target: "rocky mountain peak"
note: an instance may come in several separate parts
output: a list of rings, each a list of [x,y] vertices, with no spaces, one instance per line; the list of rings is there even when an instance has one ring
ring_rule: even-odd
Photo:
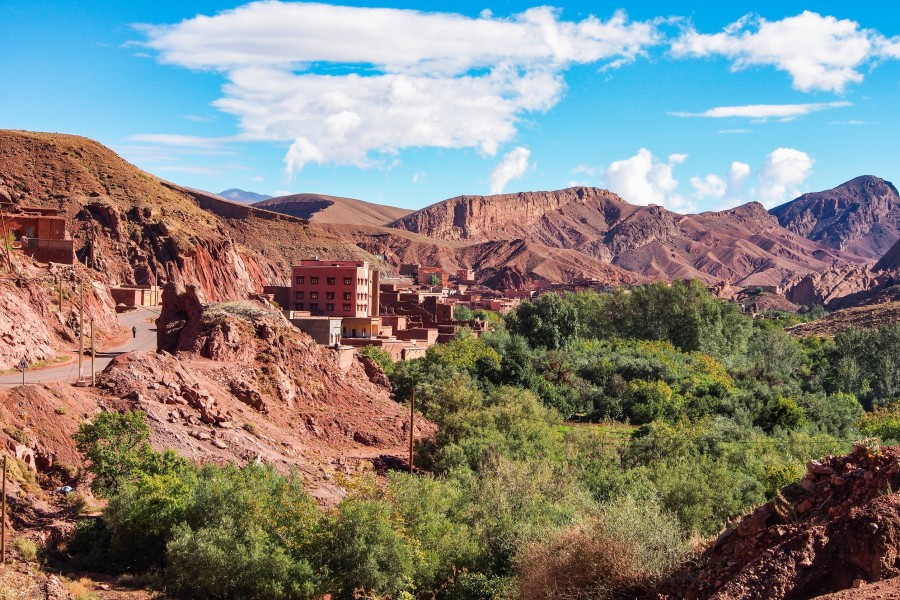
[[[785,228],[819,243],[864,259],[878,259],[900,238],[900,195],[893,184],[878,177],[867,175],[855,178],[830,190],[805,194],[794,200],[770,211]]]

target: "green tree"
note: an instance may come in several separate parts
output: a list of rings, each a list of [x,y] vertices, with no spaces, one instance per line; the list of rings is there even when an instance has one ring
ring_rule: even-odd
[[[427,281],[428,285],[433,286],[438,286],[440,283],[440,279],[437,274],[432,274],[428,277]]]
[[[93,476],[92,489],[97,495],[109,497],[115,494],[123,483],[144,474],[163,473],[186,464],[171,452],[160,454],[153,451],[149,444],[149,430],[143,411],[129,411],[124,413],[112,412],[100,412],[92,422],[83,422],[73,437],[78,449],[90,463],[89,468]]]
[[[473,311],[464,305],[455,305],[453,312],[453,319],[457,321],[470,321],[474,319]]]
[[[395,364],[389,353],[379,346],[371,345],[367,345],[358,349],[357,352],[372,359],[380,366],[387,376],[391,376],[394,372],[395,368]]]
[[[757,416],[755,423],[765,431],[771,432],[777,429],[788,430],[795,429],[806,423],[806,413],[793,398],[777,395],[768,401]]]
[[[579,332],[578,313],[570,304],[566,302],[557,294],[549,293],[539,296],[534,302],[526,301],[519,305],[516,310],[507,317],[507,327],[510,332],[525,337],[533,348],[543,347],[552,350],[564,348],[575,340]]]

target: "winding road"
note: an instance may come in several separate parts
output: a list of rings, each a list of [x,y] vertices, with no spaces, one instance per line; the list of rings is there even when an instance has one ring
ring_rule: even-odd
[[[95,369],[98,373],[104,369],[114,357],[127,352],[156,349],[156,327],[154,322],[159,313],[159,308],[140,307],[135,310],[119,315],[119,324],[130,332],[133,326],[138,330],[135,338],[128,338],[127,342],[117,347],[96,351]],[[25,378],[26,383],[74,382],[78,379],[77,349],[72,352],[76,359],[63,365],[49,367],[26,371]],[[0,388],[22,385],[22,374],[19,372],[0,376]],[[86,353],[83,363],[84,375],[89,378],[91,365],[89,353]]]

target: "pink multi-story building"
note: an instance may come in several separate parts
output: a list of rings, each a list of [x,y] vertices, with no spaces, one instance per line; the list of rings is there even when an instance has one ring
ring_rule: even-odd
[[[357,317],[369,317],[372,313],[370,270],[368,262],[356,261],[302,260],[300,265],[292,267],[290,294],[292,309],[302,311],[308,311],[314,316]]]

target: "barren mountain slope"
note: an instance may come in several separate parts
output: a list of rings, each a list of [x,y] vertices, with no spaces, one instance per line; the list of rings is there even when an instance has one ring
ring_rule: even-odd
[[[572,249],[645,276],[663,278],[696,277],[709,281],[727,279],[745,285],[777,285],[796,275],[824,269],[841,259],[837,253],[784,229],[756,202],[730,210],[682,216],[658,206],[637,206],[629,204],[611,192],[594,188],[571,188],[553,192],[533,192],[485,197],[463,196],[435,204],[394,222],[389,226],[441,239],[482,241],[519,239],[549,247]]]
[[[312,253],[335,258],[373,258],[358,248],[323,232],[303,220],[233,203],[216,196],[170,184],[133,166],[99,143],[78,136],[10,131],[0,131],[0,191],[22,204],[59,208],[67,217],[81,261],[88,252],[88,241],[93,239],[98,276],[110,283],[162,283],[173,281],[199,284],[210,299],[241,298],[268,282],[283,280],[288,264]]]
[[[794,200],[771,210],[783,226],[798,234],[832,248],[870,260],[880,258],[900,237],[900,196],[893,184],[875,176],[860,176],[830,190],[805,194]]]
[[[306,219],[313,223],[328,223],[379,226],[400,219],[413,211],[410,210],[366,202],[354,199],[317,194],[296,194],[268,199],[252,204],[256,207]]]
[[[343,239],[354,241],[358,246],[372,254],[384,257],[386,262],[391,264],[412,263],[439,266],[452,272],[459,268],[475,268],[477,281],[499,289],[507,289],[532,286],[537,280],[566,281],[580,277],[595,278],[608,285],[626,285],[644,281],[641,276],[574,249],[553,248],[520,239],[472,242],[429,238],[423,235],[391,228],[322,224],[323,229]]]
[[[873,271],[900,271],[900,240],[898,240],[878,261],[873,267]]]

